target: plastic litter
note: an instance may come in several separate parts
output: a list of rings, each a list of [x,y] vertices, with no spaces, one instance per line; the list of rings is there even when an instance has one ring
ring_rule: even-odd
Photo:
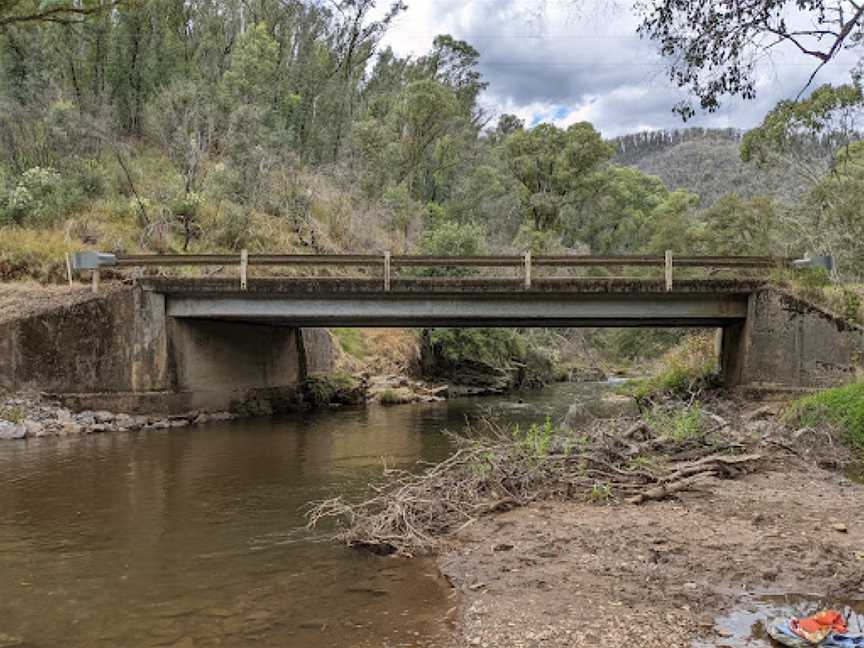
[[[774,640],[783,645],[792,648],[864,648],[864,635],[856,634],[849,634],[846,621],[840,613],[833,610],[825,610],[806,618],[800,619],[793,617],[789,619],[781,618],[775,619],[766,625],[768,633]]]

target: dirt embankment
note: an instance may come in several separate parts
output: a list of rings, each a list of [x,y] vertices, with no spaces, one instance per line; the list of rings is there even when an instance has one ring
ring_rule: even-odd
[[[44,285],[33,283],[0,283],[0,323],[32,316],[42,313],[95,299],[125,288],[122,283],[106,283],[101,287],[99,295],[94,295],[91,288],[79,285],[71,287],[65,286]]]
[[[639,506],[543,503],[481,519],[458,533],[455,548],[438,559],[442,571],[464,595],[457,646],[560,647],[687,647],[701,637],[709,646],[770,645],[737,643],[732,631],[715,621],[749,594],[809,594],[827,605],[864,599],[864,488],[835,473],[799,464],[706,485],[699,490],[679,494],[676,499]]]

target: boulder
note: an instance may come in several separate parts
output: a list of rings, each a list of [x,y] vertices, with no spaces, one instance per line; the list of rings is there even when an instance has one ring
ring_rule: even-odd
[[[93,414],[96,423],[110,423],[114,421],[115,417],[113,413],[106,411],[98,411]]]
[[[140,429],[141,425],[137,425],[136,417],[125,414],[117,414],[114,419],[114,426],[119,431],[127,431]]]
[[[67,436],[71,436],[80,435],[84,429],[83,426],[73,421],[63,423],[62,428],[62,434]]]
[[[19,424],[6,421],[0,421],[0,440],[7,440],[22,439],[27,436],[27,429],[24,424]]]
[[[635,399],[631,397],[613,394],[608,394],[600,398],[577,402],[569,408],[564,420],[564,426],[571,429],[576,429],[599,419],[634,418],[640,416],[640,409]]]
[[[26,429],[26,437],[38,437],[45,436],[46,432],[45,425],[40,422],[28,419],[29,420],[25,420],[23,424]]]
[[[95,414],[91,411],[83,411],[74,417],[74,421],[85,427],[90,427],[96,423]]]

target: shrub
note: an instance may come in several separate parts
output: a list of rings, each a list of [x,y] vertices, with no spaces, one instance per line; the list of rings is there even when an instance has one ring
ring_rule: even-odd
[[[513,439],[515,443],[511,450],[520,457],[540,460],[545,458],[549,455],[556,433],[552,420],[548,416],[542,424],[535,423],[524,429],[517,425],[513,428]]]
[[[379,400],[382,405],[396,405],[412,403],[415,399],[414,393],[410,389],[404,388],[387,388],[380,393]]]
[[[43,226],[54,224],[78,204],[81,198],[81,192],[74,182],[68,182],[54,169],[47,167],[33,167],[22,174],[16,188],[12,193],[13,199],[10,204],[15,212],[14,221],[20,224]]]
[[[369,354],[368,343],[361,330],[354,328],[337,328],[331,329],[331,333],[336,337],[343,351],[357,359],[365,359]]]
[[[459,223],[452,221],[437,221],[424,234],[421,240],[420,249],[421,254],[432,256],[476,256],[482,254],[482,247],[483,233],[482,228],[476,225]],[[461,267],[444,267],[426,269],[422,271],[422,276],[438,276],[461,277],[475,274],[477,270]]]
[[[516,331],[505,329],[434,329],[429,333],[431,343],[436,355],[453,364],[459,364],[464,362],[477,361],[493,366],[503,366],[515,358],[524,358],[527,352],[524,340]]]
[[[676,442],[682,442],[700,435],[703,431],[703,415],[701,407],[698,402],[686,408],[673,411],[656,408],[647,418],[648,423],[659,435]]]
[[[620,390],[625,393],[634,397],[638,400],[649,400],[666,395],[672,396],[692,393],[709,384],[719,369],[713,334],[702,333],[688,336],[659,359],[654,374],[647,378],[628,381]]]
[[[26,413],[23,407],[17,406],[5,406],[0,408],[0,420],[8,421],[12,423],[19,424],[23,422],[26,417]]]
[[[309,376],[304,382],[302,387],[306,402],[313,407],[319,407],[331,404],[354,404],[363,399],[360,390],[360,383],[352,376],[345,372],[336,372],[334,373]]]
[[[845,286],[834,288],[828,288],[824,289],[820,299],[816,299],[817,303],[823,303],[829,309],[841,317],[851,322],[864,323],[864,309],[862,309],[862,299],[856,292]]]
[[[830,389],[806,396],[793,402],[786,411],[784,417],[791,424],[808,427],[830,426],[840,432],[844,439],[859,450],[864,451],[864,382],[857,382],[846,386]]]

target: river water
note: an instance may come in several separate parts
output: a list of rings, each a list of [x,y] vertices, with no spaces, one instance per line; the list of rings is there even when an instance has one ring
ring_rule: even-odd
[[[436,646],[445,642],[457,600],[430,561],[373,557],[322,541],[320,534],[305,530],[302,509],[307,502],[337,495],[362,497],[369,481],[380,477],[383,456],[390,466],[408,467],[445,458],[451,450],[443,430],[458,430],[470,416],[491,412],[506,420],[524,422],[562,416],[570,402],[600,386],[566,385],[539,392],[504,398],[454,401],[440,404],[339,410],[275,419],[245,420],[162,432],[104,435],[72,439],[38,439],[0,444],[0,647],[81,648],[248,646],[291,648],[322,646]]]

